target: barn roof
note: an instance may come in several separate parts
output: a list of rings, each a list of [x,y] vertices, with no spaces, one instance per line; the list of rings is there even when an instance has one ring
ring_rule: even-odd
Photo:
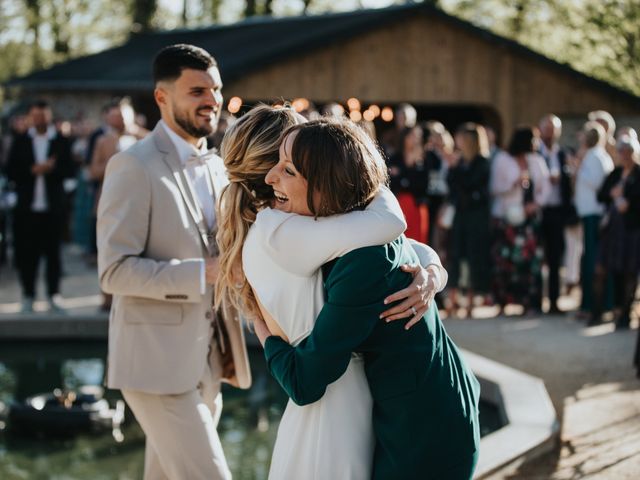
[[[277,18],[269,17],[255,17],[233,24],[191,29],[178,29],[134,35],[124,45],[68,61],[6,82],[6,86],[37,90],[102,90],[131,92],[152,89],[151,60],[159,48],[176,43],[188,43],[200,46],[213,54],[218,62],[225,82],[230,82],[253,71],[288,58],[315,50],[417,15],[433,16],[464,29],[490,42],[509,49],[533,61],[541,62],[580,79],[593,87],[625,98],[640,106],[640,98],[627,91],[579,72],[569,66],[550,59],[516,42],[462,20],[428,4],[420,3],[376,9],[365,9],[344,13],[332,13],[319,15]]]

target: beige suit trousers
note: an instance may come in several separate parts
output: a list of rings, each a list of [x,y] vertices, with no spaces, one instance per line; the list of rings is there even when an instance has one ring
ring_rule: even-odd
[[[152,394],[130,390],[121,390],[125,399],[146,435],[146,444],[144,474],[144,480],[231,480],[231,474],[225,459],[220,440],[216,430],[222,409],[222,398],[220,392],[220,382],[215,380],[209,367],[207,367],[198,388],[181,394],[170,395],[164,394]]]

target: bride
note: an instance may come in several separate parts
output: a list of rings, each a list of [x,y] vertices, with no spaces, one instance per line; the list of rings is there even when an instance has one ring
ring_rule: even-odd
[[[221,149],[230,182],[220,199],[218,242],[220,249],[220,274],[216,289],[216,302],[230,301],[249,318],[264,318],[272,332],[294,346],[308,336],[324,303],[322,265],[357,248],[384,244],[397,238],[406,227],[399,205],[385,186],[364,181],[353,187],[358,196],[364,190],[370,193],[371,201],[366,208],[332,216],[331,206],[323,206],[316,217],[291,214],[306,205],[293,205],[290,199],[274,192],[265,182],[265,176],[278,161],[278,153],[284,130],[306,120],[287,107],[258,106],[239,119],[226,133]],[[313,479],[370,479],[373,460],[372,401],[361,358],[353,354],[345,373],[328,387],[323,398],[309,405],[299,406],[290,401],[282,417],[274,449],[269,477],[273,480],[298,478]],[[415,247],[426,270],[415,267],[414,287],[400,293],[406,299],[402,310],[421,317],[434,295],[446,282],[446,274],[435,251],[418,243]],[[383,162],[373,142],[368,141],[354,155],[374,155],[378,162]],[[312,183],[314,174],[311,170],[304,175]],[[410,296],[407,291],[420,293]]]

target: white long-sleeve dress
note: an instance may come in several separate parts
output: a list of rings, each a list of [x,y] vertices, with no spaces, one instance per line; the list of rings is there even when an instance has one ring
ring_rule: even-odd
[[[245,274],[262,306],[278,324],[294,346],[309,334],[324,303],[323,282],[320,267],[328,261],[343,255],[356,248],[387,243],[401,234],[406,226],[399,205],[389,190],[383,188],[366,210],[317,219],[268,209],[261,211],[249,232],[243,248],[243,266]],[[333,479],[356,480],[370,478],[374,445],[372,425],[372,400],[364,371],[363,359],[354,355],[344,375],[328,387],[323,399],[306,406],[298,406],[290,400],[281,420],[273,453],[269,476],[270,480],[306,479],[313,480]],[[422,264],[441,264],[437,254],[426,246],[416,248]],[[441,273],[441,287],[446,283]]]

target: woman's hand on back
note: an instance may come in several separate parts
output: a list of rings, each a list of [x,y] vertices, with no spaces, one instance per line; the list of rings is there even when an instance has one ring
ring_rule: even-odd
[[[391,295],[385,299],[385,304],[401,301],[400,303],[382,313],[379,317],[387,322],[411,317],[410,321],[405,325],[405,329],[408,330],[422,319],[423,315],[427,312],[439,287],[439,282],[438,267],[435,265],[430,265],[425,268],[419,265],[402,265],[403,271],[411,273],[414,277],[413,283],[406,288]]]

